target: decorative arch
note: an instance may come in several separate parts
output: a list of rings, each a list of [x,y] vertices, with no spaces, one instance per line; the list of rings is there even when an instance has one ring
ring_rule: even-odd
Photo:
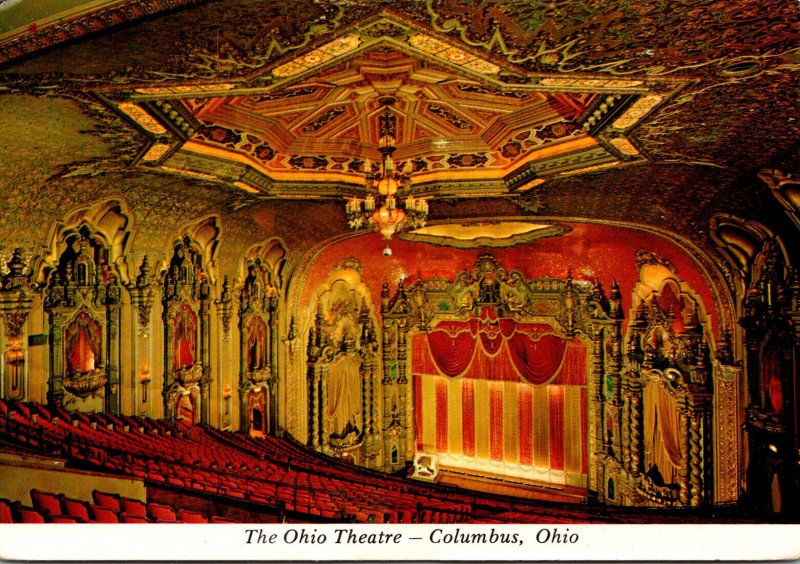
[[[185,228],[182,237],[174,242],[168,267],[164,274],[162,290],[162,315],[164,323],[164,394],[165,416],[172,419],[180,417],[184,422],[208,424],[210,419],[210,390],[211,380],[210,357],[210,318],[211,290],[214,283],[212,276],[214,256],[220,231],[216,224],[216,219],[211,217]],[[192,398],[190,411],[185,399],[186,395]]]
[[[126,253],[131,234],[131,217],[122,201],[114,199],[99,202],[91,206],[78,209],[68,214],[63,221],[56,222],[51,230],[47,246],[43,248],[42,253],[32,264],[32,283],[46,287],[51,272],[57,267],[67,247],[67,240],[85,226],[103,249],[102,264],[103,268],[113,270],[122,284],[126,284],[130,282]]]

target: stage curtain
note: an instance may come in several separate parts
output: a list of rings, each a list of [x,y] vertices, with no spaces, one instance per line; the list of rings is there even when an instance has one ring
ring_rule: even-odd
[[[447,422],[448,452],[460,455],[463,451],[463,432],[462,425],[464,408],[462,402],[462,379],[445,378],[447,389]]]
[[[514,366],[521,376],[533,384],[542,384],[548,381],[558,370],[563,362],[566,346],[566,341],[553,335],[545,335],[536,341],[524,334],[517,332],[507,340],[510,356]]]
[[[533,461],[532,439],[533,431],[533,425],[532,416],[533,412],[532,403],[533,399],[532,388],[527,385],[519,386],[518,394],[519,432],[518,436],[519,444],[519,463],[525,465],[530,465]]]
[[[681,460],[680,443],[680,421],[677,402],[662,386],[655,383],[651,383],[644,388],[643,394],[645,466],[645,471],[649,472],[655,463],[665,483],[675,483]]]
[[[437,451],[444,452],[448,452],[448,420],[447,381],[442,378],[436,378],[435,384],[436,420],[436,447]]]
[[[326,392],[326,417],[330,423],[328,429],[331,434],[341,434],[350,422],[352,428],[360,428],[360,417],[362,413],[361,386],[361,379],[358,360],[348,357],[342,357],[340,360],[331,364],[326,380],[327,387]]]
[[[420,375],[416,375],[413,377],[414,389],[414,408],[415,430],[415,447],[416,451],[423,451],[423,435],[425,420],[423,406],[423,400],[422,385],[424,377]]]
[[[491,427],[490,418],[489,381],[483,380],[474,380],[474,392],[475,400],[474,405],[475,419],[474,423],[475,437],[475,455],[477,458],[490,459],[490,431]]]
[[[490,458],[494,460],[503,461],[503,390],[502,383],[494,382],[489,382],[489,413],[490,435]]]
[[[462,437],[463,453],[468,456],[475,456],[475,412],[474,385],[472,380],[462,379],[460,381],[462,388]]]
[[[550,468],[560,470],[564,470],[564,389],[560,386],[548,386],[548,403],[550,419]]]
[[[448,376],[457,376],[466,370],[470,364],[475,350],[476,339],[470,332],[466,331],[453,335],[443,331],[432,331],[427,334],[431,355],[439,371]]]
[[[582,341],[578,338],[574,338],[567,342],[562,365],[556,376],[549,383],[554,385],[571,386],[587,386],[587,354],[586,347]]]
[[[502,425],[503,449],[503,460],[508,463],[519,464],[519,445],[520,425],[518,391],[527,385],[510,382],[503,382],[497,384],[503,388],[503,402]]]

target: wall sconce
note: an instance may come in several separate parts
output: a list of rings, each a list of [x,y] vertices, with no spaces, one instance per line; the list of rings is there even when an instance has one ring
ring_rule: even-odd
[[[10,392],[16,392],[21,389],[21,384],[24,372],[25,358],[25,352],[21,347],[19,342],[14,342],[11,349],[6,352],[5,357],[5,361],[9,371],[11,388]]]
[[[147,384],[151,381],[151,377],[147,366],[143,366],[141,370],[140,377],[140,381],[142,388],[142,403],[147,403]]]

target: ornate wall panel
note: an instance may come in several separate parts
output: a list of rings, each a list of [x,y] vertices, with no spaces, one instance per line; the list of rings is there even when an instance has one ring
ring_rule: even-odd
[[[363,466],[384,467],[387,452],[382,441],[382,406],[386,400],[380,378],[378,351],[380,347],[371,303],[358,274],[359,265],[352,261],[341,265],[332,275],[328,284],[319,289],[314,319],[307,339],[308,445],[317,450],[345,458]]]
[[[23,400],[27,398],[29,387],[27,369],[27,346],[26,321],[32,308],[33,297],[30,291],[27,263],[20,248],[16,248],[7,264],[7,271],[0,279],[0,313],[3,323],[0,327],[0,352],[3,356],[0,362],[0,397]]]
[[[735,411],[735,405],[727,405],[730,394],[714,400],[713,393],[710,326],[702,303],[686,284],[679,280],[672,265],[650,252],[642,251],[639,262],[642,281],[635,290],[632,315],[626,339],[626,363],[623,379],[624,391],[623,445],[614,455],[620,466],[609,479],[616,480],[616,503],[667,506],[698,506],[714,502],[715,442],[720,439],[726,449],[736,446],[727,442],[730,438],[729,419],[712,417],[714,406]],[[736,464],[727,459],[723,477],[729,481],[731,469],[736,474]]]
[[[83,411],[105,411],[121,413],[120,364],[120,314],[121,290],[116,273],[109,260],[111,247],[107,238],[90,224],[83,223],[76,229],[64,229],[59,244],[63,251],[47,274],[44,308],[49,317],[50,369],[48,401],[52,404]]]
[[[175,244],[168,268],[164,276],[162,295],[162,317],[164,324],[164,387],[163,391],[165,416],[191,424],[210,422],[211,348],[210,312],[212,280],[206,268],[206,264],[212,263],[218,230],[215,219],[211,218],[199,224],[193,231],[193,237],[186,235]]]

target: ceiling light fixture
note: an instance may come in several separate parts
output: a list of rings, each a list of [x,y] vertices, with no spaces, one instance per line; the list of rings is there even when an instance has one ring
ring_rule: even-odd
[[[411,184],[410,175],[413,167],[411,161],[406,161],[402,167],[397,166],[392,156],[396,149],[395,127],[396,119],[389,108],[395,102],[395,98],[386,96],[379,99],[379,103],[384,106],[384,111],[379,117],[379,143],[378,149],[381,154],[381,162],[374,166],[370,160],[365,160],[363,167],[366,180],[367,196],[363,198],[348,198],[346,206],[348,227],[355,230],[368,227],[380,233],[385,241],[384,255],[391,255],[389,243],[394,234],[407,230],[424,227],[428,213],[427,199],[415,198],[409,194],[403,204],[399,203],[396,195],[399,190],[409,188]]]

